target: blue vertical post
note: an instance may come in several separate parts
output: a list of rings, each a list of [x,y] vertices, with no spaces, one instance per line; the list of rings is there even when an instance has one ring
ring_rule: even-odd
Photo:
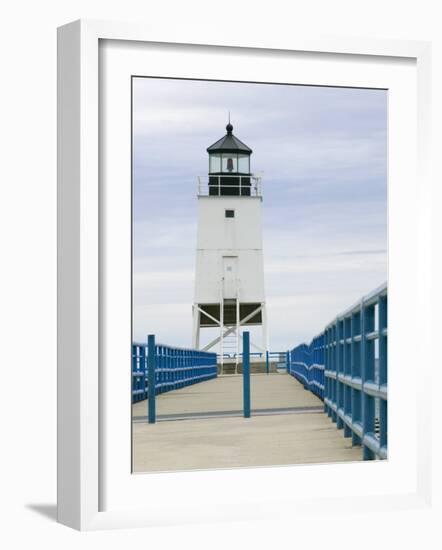
[[[369,343],[366,336],[372,329],[370,325],[370,306],[366,306],[362,300],[361,309],[361,377],[362,387],[361,392],[362,432],[363,460],[373,460],[375,457],[373,452],[363,443],[364,435],[368,433],[374,433],[374,399],[364,391],[364,383],[371,380],[370,372],[371,368],[370,361],[370,354]]]
[[[329,332],[327,327],[324,332],[324,362],[323,360],[324,368],[324,392],[323,396],[324,400],[324,411],[326,413],[330,416],[330,411],[329,407],[326,403],[325,400],[329,398],[329,379],[326,375],[326,373],[329,369],[329,351],[328,344]]]
[[[250,343],[249,332],[245,331],[243,334],[243,396],[244,418],[250,418]]]
[[[133,393],[135,392],[133,391],[137,389],[136,379],[137,380],[134,374],[137,370],[137,347],[134,345],[132,345],[132,367],[131,376],[132,376],[131,380],[132,396],[132,403],[134,403],[137,399],[137,395]]]
[[[350,374],[350,365],[349,356],[350,344],[348,343],[348,339],[350,336],[349,331],[350,333],[351,313],[349,317],[344,317],[343,334],[344,341],[343,348],[343,366],[344,376],[347,378]],[[343,405],[344,415],[346,419],[350,415],[351,417],[351,386],[348,386],[347,383],[343,385],[344,393],[344,401]],[[351,427],[344,420],[344,437],[351,437],[352,433]]]
[[[269,353],[270,352],[266,351],[266,374],[269,374]]]
[[[141,369],[142,374],[141,383],[141,387],[144,393],[140,394],[140,399],[143,399],[147,397],[146,392],[146,353],[145,346],[140,346],[139,369]],[[136,349],[135,345],[132,349]]]
[[[155,335],[148,335],[148,423],[155,423],[156,419],[155,394],[155,364],[156,360],[155,353]]]
[[[334,375],[331,381],[332,389],[332,402],[335,407],[336,408],[332,408],[331,417],[333,422],[336,422],[337,416],[337,370],[337,363],[336,359],[337,351],[337,331],[336,322],[331,326],[333,346],[331,356],[331,360],[332,368]]]
[[[381,388],[385,388],[388,382],[387,373],[387,348],[388,344],[386,331],[387,327],[387,297],[385,296],[379,299],[378,313],[379,315],[378,327],[379,331],[379,384]],[[387,418],[388,409],[386,400],[382,399],[380,401],[380,447],[387,447]]]
[[[342,335],[341,333],[342,323],[337,317],[336,324],[336,423],[338,429],[342,429],[344,424],[344,423],[340,415],[343,403],[343,384],[339,378],[342,373],[342,369],[341,358],[342,354],[341,345]]]
[[[355,339],[360,328],[360,315],[359,318],[359,329],[357,324],[358,314],[353,311],[351,318],[351,375],[352,381],[355,380],[360,379],[360,351]],[[351,392],[351,414],[352,426],[357,422],[361,422],[360,401],[360,391],[352,387]],[[361,440],[354,430],[352,430],[352,445],[361,445]]]

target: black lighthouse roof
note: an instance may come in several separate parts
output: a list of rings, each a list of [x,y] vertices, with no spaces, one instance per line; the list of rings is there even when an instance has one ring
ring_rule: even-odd
[[[206,149],[208,153],[239,153],[251,155],[252,151],[250,148],[235,136],[233,134],[233,125],[229,122],[226,127],[227,134]]]

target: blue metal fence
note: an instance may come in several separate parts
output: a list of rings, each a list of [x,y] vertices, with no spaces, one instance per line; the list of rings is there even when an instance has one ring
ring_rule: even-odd
[[[304,385],[305,388],[310,390],[323,400],[324,398],[324,333],[313,339],[309,345],[305,344],[301,344],[287,353],[287,368],[288,372]]]
[[[314,338],[310,345],[302,344],[287,353],[288,372],[323,400],[325,411],[336,424],[338,429],[343,429],[345,437],[352,437],[353,444],[363,445],[363,459],[387,458],[387,425],[388,419],[387,402],[387,350],[388,340],[387,317],[387,284],[377,289],[340,315],[325,328],[324,332]]]
[[[217,359],[216,354],[192,349],[184,349],[158,344],[152,344],[154,363],[155,395],[211,379],[217,377]],[[148,364],[149,352],[147,343],[133,343],[132,348],[132,403],[146,399],[148,395]]]

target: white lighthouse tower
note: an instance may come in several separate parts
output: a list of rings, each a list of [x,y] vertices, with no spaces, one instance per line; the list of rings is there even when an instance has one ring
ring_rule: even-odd
[[[195,289],[193,311],[193,347],[200,349],[200,329],[205,328],[219,328],[219,335],[201,349],[208,350],[218,345],[221,365],[224,361],[224,354],[235,355],[237,366],[240,349],[240,334],[243,327],[262,326],[262,344],[251,343],[258,350],[264,352],[268,350],[263,263],[262,234],[262,208],[261,177],[251,173],[250,166],[251,149],[233,134],[233,126],[228,122],[226,135],[209,147],[209,176],[198,178],[198,221]]]

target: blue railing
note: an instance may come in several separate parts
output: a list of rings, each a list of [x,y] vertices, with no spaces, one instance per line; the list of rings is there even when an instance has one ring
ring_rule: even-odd
[[[154,348],[155,395],[214,378],[217,376],[217,359],[216,354],[192,349],[184,349],[158,344]],[[134,343],[132,347],[132,402],[137,402],[148,398],[148,344]]]
[[[311,391],[323,400],[324,396],[324,335],[322,334],[313,339],[310,345],[302,344],[287,353],[287,368],[288,372],[304,385],[305,388]]]
[[[340,315],[325,328],[324,332],[317,336],[310,345],[302,344],[287,353],[288,371],[307,388],[323,399],[325,411],[336,424],[338,429],[343,429],[345,437],[352,437],[353,444],[363,446],[363,459],[387,458],[387,428],[388,422],[387,399],[388,392],[387,363],[388,332],[387,325],[387,284],[377,289]]]

